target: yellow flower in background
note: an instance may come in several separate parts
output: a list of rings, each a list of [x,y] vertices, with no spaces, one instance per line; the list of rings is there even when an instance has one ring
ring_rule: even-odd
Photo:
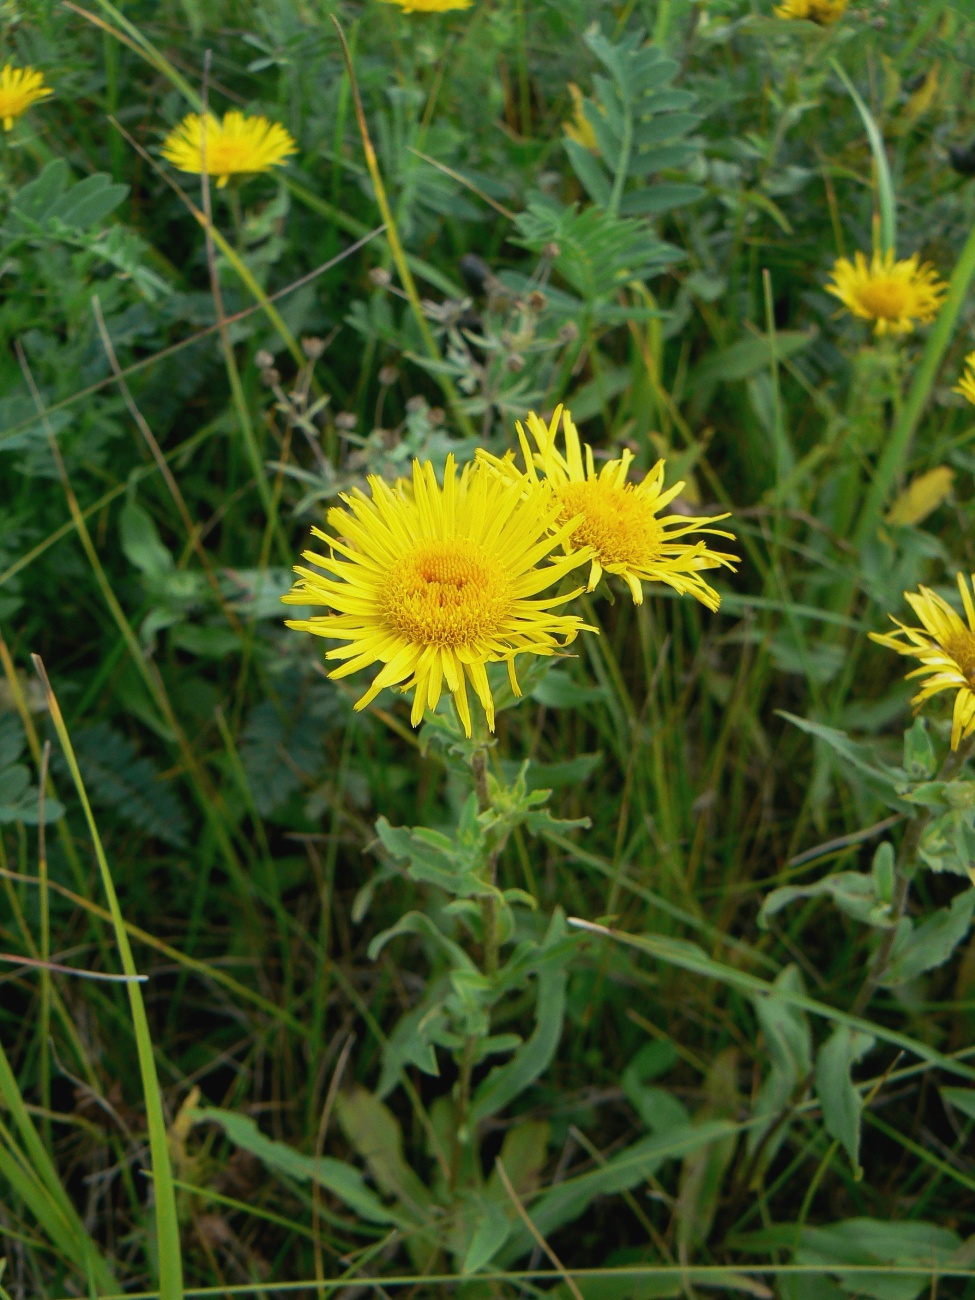
[[[593,153],[599,153],[598,143],[593,127],[585,115],[584,108],[584,98],[580,89],[575,83],[569,82],[568,87],[573,103],[573,110],[572,119],[562,122],[562,128],[566,136]]]
[[[628,449],[596,473],[591,446],[583,447],[570,413],[558,406],[548,426],[533,412],[526,421],[536,448],[533,452],[521,422],[516,425],[532,493],[545,487],[553,490],[561,511],[557,519],[561,529],[569,528],[568,548],[581,547],[592,556],[587,590],[594,591],[604,571],[620,576],[628,586],[635,604],[643,603],[643,581],[663,582],[682,594],[690,594],[714,611],[720,604],[719,594],[700,576],[702,571],[724,566],[732,569],[739,557],[710,550],[704,540],[682,541],[689,533],[700,532],[733,539],[733,535],[707,526],[729,516],[701,517],[659,514],[684,488],[682,481],[664,489],[664,462],[659,460],[639,484],[626,482],[633,455]],[[479,449],[477,456],[511,481],[525,482],[510,454],[502,460]],[[562,421],[564,454],[557,448],[557,431]]]
[[[204,149],[206,158],[206,174],[218,178],[218,187],[224,187],[232,176],[257,174],[284,163],[298,150],[295,141],[284,127],[261,116],[248,116],[236,110],[226,113],[222,121],[212,114],[207,114],[205,140],[201,115],[190,114],[168,135],[162,147],[162,155],[182,172],[201,174],[204,170]]]
[[[471,6],[473,0],[385,0],[385,2],[393,4],[401,9],[404,13],[419,12],[434,13],[465,9]]]
[[[778,18],[796,20],[807,20],[822,25],[830,25],[838,21],[844,13],[847,6],[847,0],[783,0],[783,3],[775,7],[774,12]]]
[[[922,627],[909,627],[892,617],[898,631],[884,634],[870,633],[870,639],[901,654],[919,659],[921,666],[907,674],[907,678],[925,677],[922,688],[911,702],[916,712],[926,700],[945,690],[956,690],[953,712],[951,748],[956,749],[962,739],[975,732],[975,606],[968,580],[959,572],[957,581],[967,622],[942,597],[921,585],[917,594],[905,592],[905,598],[921,622]]]
[[[29,67],[17,68],[8,62],[0,71],[0,120],[5,131],[11,131],[15,119],[19,117],[34,104],[53,95],[53,91],[45,85],[43,74]]]
[[[955,475],[954,470],[946,466],[938,466],[913,480],[895,500],[886,518],[888,524],[898,526],[914,526],[921,522],[944,502],[951,494]]]
[[[553,557],[551,553],[569,538],[575,523],[559,525],[560,505],[550,490],[525,497],[523,478],[504,479],[481,465],[467,465],[458,476],[453,457],[448,457],[441,489],[429,462],[413,461],[412,483],[402,479],[392,487],[378,476],[369,477],[370,497],[357,489],[342,498],[346,508],[332,508],[327,517],[335,535],[312,529],[330,547],[328,557],[306,550],[303,557],[323,573],[297,566],[299,580],[284,601],[293,605],[325,605],[332,613],[287,622],[289,627],[349,644],[327,651],[326,658],[346,661],[329,675],[337,679],[379,663],[382,667],[354,708],[365,708],[385,686],[414,691],[411,722],[418,726],[426,708],[435,709],[444,687],[451,692],[467,737],[472,733],[467,681],[483,706],[489,728],[494,729],[494,704],[486,670],[487,663],[505,661],[514,694],[520,694],[513,661],[518,654],[550,656],[569,644],[585,626],[577,616],[553,613],[582,590],[534,600],[589,557],[586,551]]]
[[[965,367],[957,385],[951,390],[966,398],[969,402],[975,405],[975,351],[967,355],[965,359]]]
[[[843,257],[837,259],[832,271],[833,283],[826,285],[827,291],[840,299],[850,312],[862,319],[874,321],[876,335],[908,333],[916,323],[927,323],[936,315],[947,287],[930,264],[920,264],[917,254],[898,262],[892,249],[883,254],[875,250],[869,265],[861,252],[856,252],[853,262]]]

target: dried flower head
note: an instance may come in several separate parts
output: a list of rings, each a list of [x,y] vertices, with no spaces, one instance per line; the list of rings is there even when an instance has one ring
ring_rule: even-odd
[[[43,74],[30,67],[17,68],[8,62],[0,71],[0,120],[5,131],[10,131],[15,120],[28,110],[32,105],[53,95],[53,91],[45,85]]]
[[[583,547],[591,556],[588,591],[595,589],[604,571],[618,575],[627,583],[635,605],[643,602],[643,581],[663,582],[682,594],[690,594],[714,611],[720,605],[719,595],[701,576],[701,571],[723,566],[733,569],[738,557],[710,550],[704,540],[689,542],[681,540],[694,531],[732,539],[734,535],[709,526],[728,516],[700,517],[658,514],[684,489],[683,481],[664,489],[664,460],[659,460],[640,483],[628,483],[628,472],[634,458],[632,451],[625,448],[620,458],[608,461],[597,475],[592,449],[582,445],[570,413],[559,406],[547,426],[534,412],[528,415],[527,426],[536,447],[533,451],[521,422],[516,425],[531,491],[545,485],[553,491],[561,509],[557,520],[561,529],[571,525],[567,548]],[[522,478],[510,454],[502,460],[480,450],[477,457],[511,480]],[[564,453],[558,450],[556,435],[562,421]]]
[[[922,627],[911,627],[890,616],[898,631],[883,634],[870,632],[870,639],[903,655],[918,659],[921,666],[908,673],[906,678],[922,677],[926,679],[912,702],[915,712],[930,698],[946,690],[955,690],[951,742],[951,749],[957,749],[960,741],[975,732],[975,607],[969,582],[961,572],[956,576],[965,616],[964,621],[948,602],[930,589],[920,586],[917,593],[905,592],[905,598],[919,619]]]
[[[358,490],[342,497],[346,507],[329,510],[330,535],[314,528],[313,533],[328,544],[329,555],[306,551],[303,557],[316,568],[295,567],[300,579],[284,601],[296,605],[326,605],[330,613],[287,622],[289,627],[348,643],[328,651],[325,658],[345,661],[330,674],[337,679],[378,663],[383,665],[355,707],[364,709],[385,686],[413,692],[412,723],[418,726],[426,708],[435,709],[444,687],[452,693],[466,735],[472,734],[468,681],[482,704],[489,728],[494,728],[494,703],[486,670],[487,663],[506,662],[513,692],[520,693],[513,663],[518,654],[550,656],[574,640],[585,626],[577,616],[554,613],[579,592],[534,599],[589,557],[586,551],[551,556],[570,535],[575,522],[559,525],[560,506],[550,489],[526,496],[523,479],[502,478],[481,464],[467,465],[459,475],[452,457],[448,457],[441,488],[430,463],[414,461],[412,479],[391,486],[378,476],[369,477],[370,497]]]
[[[249,116],[235,110],[226,113],[222,121],[212,114],[207,114],[205,120],[198,114],[189,114],[167,137],[162,148],[162,155],[182,172],[208,175],[217,178],[219,187],[224,187],[232,177],[258,174],[285,163],[297,150],[296,142],[284,127],[261,116]]]
[[[861,252],[856,253],[853,262],[845,258],[838,258],[832,270],[833,283],[827,284],[827,291],[837,297],[858,318],[875,321],[874,329],[877,335],[908,333],[918,323],[930,322],[939,310],[946,287],[930,264],[920,264],[917,254],[898,262],[892,249],[883,253],[875,251],[869,264]]]

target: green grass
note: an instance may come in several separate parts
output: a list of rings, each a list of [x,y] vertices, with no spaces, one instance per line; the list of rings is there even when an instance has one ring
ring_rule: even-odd
[[[975,191],[948,154],[975,139],[975,30],[959,3],[864,5],[831,29],[778,20],[760,0],[486,1],[446,15],[404,14],[380,0],[99,0],[89,6],[21,0],[0,5],[4,59],[41,68],[56,93],[5,132],[0,163],[0,1151],[0,1295],[329,1295],[358,1284],[420,1296],[767,1294],[813,1300],[847,1293],[975,1295],[970,1255],[952,1252],[975,1233],[970,1135],[975,948],[967,927],[939,964],[857,1006],[878,934],[818,896],[795,900],[759,925],[761,904],[775,888],[870,869],[878,843],[903,844],[908,805],[877,782],[878,764],[900,765],[911,692],[901,661],[866,637],[907,612],[902,593],[924,583],[952,598],[955,572],[973,573],[973,409],[950,391],[972,346]],[[377,838],[376,824],[453,830],[472,779],[460,753],[410,728],[408,706],[392,692],[355,714],[364,683],[325,679],[321,643],[283,628],[290,567],[339,493],[422,458],[515,447],[514,420],[566,401],[598,455],[631,448],[643,473],[663,454],[693,514],[731,510],[741,569],[719,576],[720,612],[653,586],[638,608],[621,585],[578,605],[601,628],[500,714],[487,772],[510,783],[524,759],[555,816],[592,823],[536,837],[517,824],[497,856],[498,885],[532,894],[518,937],[542,944],[557,910],[576,920],[559,940],[564,984],[528,980],[497,1002],[491,1032],[532,1040],[536,997],[562,1023],[553,1060],[493,1112],[478,1091],[490,1067],[438,1048],[439,1077],[410,1064],[379,1110],[374,1097],[402,1017],[434,990],[448,963],[432,935],[400,934],[373,960],[369,944],[412,908],[481,957],[465,929]],[[659,166],[569,153],[570,81],[592,100],[628,35],[650,32],[701,115]],[[203,100],[213,105],[273,116],[300,146],[287,168],[210,194],[160,161],[163,134]],[[938,320],[901,339],[877,339],[824,291],[835,257],[871,248],[876,237],[933,262],[951,287]],[[812,1080],[817,1052],[839,1025],[874,1040],[851,1070],[863,1107],[858,1170],[823,1118]],[[103,173],[106,208],[92,223],[24,225],[22,192],[60,158],[72,184]],[[509,1235],[475,1277],[456,1279],[470,1237],[460,1190],[497,1199]],[[955,471],[952,493],[912,526],[884,522],[906,484],[938,465]],[[917,924],[965,894],[967,877],[923,870],[912,881],[908,911]],[[855,738],[857,767],[783,715]],[[885,1243],[836,1243],[855,1219],[895,1225]],[[937,763],[948,749],[950,701],[926,709]],[[485,1108],[475,1146],[464,1144],[451,1098]],[[671,185],[695,186],[646,216],[638,206]],[[626,104],[625,131],[638,131],[651,99]],[[30,656],[40,657],[60,708],[50,707]],[[36,786],[43,780],[50,821],[39,839]],[[51,967],[147,978],[107,983]]]

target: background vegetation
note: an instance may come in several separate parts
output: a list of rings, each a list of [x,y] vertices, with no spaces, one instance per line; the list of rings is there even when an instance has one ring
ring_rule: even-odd
[[[909,808],[883,784],[909,718],[902,663],[868,641],[920,580],[950,595],[955,570],[973,570],[971,407],[950,392],[973,334],[970,296],[917,384],[926,334],[879,341],[823,292],[835,256],[873,247],[878,194],[867,130],[837,65],[858,90],[887,143],[901,256],[919,251],[948,278],[972,229],[975,33],[964,13],[938,0],[870,0],[829,30],[775,18],[764,0],[485,0],[448,15],[406,14],[378,0],[2,0],[3,57],[41,69],[55,93],[3,137],[0,277],[0,949],[0,1284],[11,1297],[153,1292],[160,1273],[147,1143],[167,1126],[186,1284],[223,1294],[284,1294],[285,1281],[408,1286],[421,1297],[465,1262],[433,1209],[421,1251],[402,1220],[369,1218],[376,1197],[399,1214],[437,1178],[427,1117],[456,1082],[448,1053],[437,1078],[410,1064],[380,1111],[351,1106],[379,1084],[387,1037],[425,993],[441,959],[420,936],[366,953],[373,936],[434,896],[376,843],[375,821],[449,829],[461,813],[464,765],[442,747],[420,744],[396,695],[354,715],[355,687],[324,679],[320,643],[284,630],[279,600],[309,529],[340,490],[423,457],[511,446],[514,419],[565,400],[598,455],[630,446],[643,470],[664,454],[689,510],[731,508],[743,561],[717,615],[660,591],[597,606],[604,633],[534,680],[531,699],[501,714],[492,770],[553,791],[552,813],[592,824],[507,842],[499,878],[534,895],[545,923],[556,908],[647,942],[582,935],[573,946],[563,1028],[553,1063],[483,1131],[484,1179],[516,1121],[534,1142],[519,1189],[528,1210],[563,1184],[573,1189],[544,1223],[548,1248],[578,1275],[568,1283],[541,1244],[507,1245],[462,1294],[690,1295],[694,1288],[789,1296],[973,1294],[975,1179],[965,1061],[975,1024],[975,946],[959,933],[933,968],[877,990],[867,1008],[873,1047],[853,1070],[865,1106],[859,1152],[826,1128],[809,1082],[830,1018],[855,1006],[876,935],[817,895],[757,921],[770,890],[869,867],[886,830],[898,842]],[[301,148],[285,171],[213,193],[209,239],[198,182],[160,163],[160,141],[205,91],[212,106],[266,113],[289,128]],[[654,155],[600,156],[562,130],[602,79],[634,121],[679,113]],[[368,175],[333,13],[348,36],[369,132],[424,308],[407,301]],[[104,847],[102,862],[30,654],[45,663]],[[125,926],[144,982],[142,1029],[125,985],[64,975],[43,963],[115,975]],[[918,919],[950,904],[968,884],[951,870],[921,876],[911,905]],[[338,1193],[315,1154],[363,1171],[368,1202]],[[707,1140],[650,1157],[646,1143],[708,1123]],[[503,1032],[531,1033],[530,997],[505,1002]],[[162,1106],[147,1109],[140,1079],[150,1037]],[[645,38],[674,67],[629,79]],[[941,490],[918,505],[905,488],[939,466]],[[933,706],[927,736],[944,753],[949,711]],[[795,723],[855,734],[856,750]],[[38,836],[38,783],[47,789],[47,836]],[[643,1151],[632,1179],[613,1158]]]

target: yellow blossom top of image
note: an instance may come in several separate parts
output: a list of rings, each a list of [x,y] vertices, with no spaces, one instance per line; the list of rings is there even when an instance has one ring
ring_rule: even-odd
[[[807,20],[823,26],[830,25],[838,21],[843,15],[846,9],[848,0],[783,0],[782,4],[775,6],[774,13],[778,18],[790,20]]]
[[[297,145],[288,131],[281,125],[262,116],[250,116],[234,109],[226,113],[221,121],[213,114],[206,114],[206,132],[201,115],[189,114],[169,133],[162,147],[162,155],[182,172],[200,174],[204,171],[204,152],[206,174],[218,179],[218,187],[224,187],[232,176],[257,174],[284,163],[297,151]]]
[[[30,67],[17,68],[8,62],[0,71],[0,120],[5,131],[10,131],[15,120],[28,110],[32,105],[53,95],[53,91],[45,84],[43,74]]]
[[[386,3],[392,4],[399,8],[405,13],[419,12],[430,13],[435,13],[466,9],[470,7],[474,0],[385,0]]]
[[[953,387],[952,391],[958,393],[975,406],[975,352],[971,352],[966,356],[964,369],[957,385]]]
[[[920,264],[917,253],[898,262],[892,249],[884,253],[874,251],[869,265],[863,253],[856,251],[853,262],[844,257],[838,258],[831,272],[834,281],[826,285],[827,291],[839,299],[850,312],[861,319],[873,320],[876,335],[909,333],[915,324],[930,322],[938,312],[947,287],[929,263]]]
[[[533,412],[526,419],[534,444],[533,450],[521,422],[516,425],[531,491],[551,488],[561,509],[557,520],[561,529],[569,528],[568,548],[582,547],[591,555],[588,591],[596,589],[604,571],[623,578],[636,605],[643,604],[643,582],[663,582],[681,594],[689,594],[714,611],[720,604],[719,594],[700,576],[702,571],[724,566],[733,569],[739,557],[709,549],[704,540],[684,541],[694,531],[732,539],[734,534],[707,527],[729,516],[701,517],[659,513],[684,489],[683,481],[664,489],[664,461],[660,459],[639,483],[627,482],[634,454],[628,450],[596,472],[592,448],[583,444],[569,412],[558,406],[548,426]],[[478,449],[477,457],[511,480],[525,482],[510,453],[503,460]],[[560,421],[562,425],[564,453],[557,446]]]
[[[459,475],[450,455],[440,487],[430,462],[413,461],[412,481],[400,480],[392,486],[378,476],[369,477],[370,496],[356,488],[327,514],[332,533],[311,529],[329,547],[327,556],[306,550],[302,557],[315,568],[295,566],[299,578],[284,603],[327,607],[330,613],[287,622],[289,627],[346,643],[326,652],[326,659],[344,661],[330,675],[337,679],[379,663],[381,668],[354,708],[363,709],[387,686],[413,692],[411,723],[418,726],[426,709],[435,710],[444,686],[452,695],[466,735],[472,734],[468,681],[482,705],[489,728],[494,729],[494,703],[485,665],[505,661],[513,693],[520,694],[513,662],[518,654],[552,656],[589,628],[577,616],[555,612],[582,589],[536,599],[589,557],[588,550],[553,555],[570,536],[576,521],[560,524],[561,506],[550,489],[526,497],[523,478],[501,478],[484,465],[468,464]]]
[[[975,605],[969,583],[963,574],[957,573],[957,581],[965,616],[964,620],[945,599],[922,585],[917,593],[905,592],[905,598],[922,624],[918,627],[907,626],[891,616],[898,630],[888,633],[870,633],[870,639],[905,656],[916,658],[921,665],[907,674],[907,678],[924,677],[921,689],[911,702],[916,712],[928,699],[944,691],[955,691],[950,748],[957,749],[960,741],[975,732]]]
[[[562,128],[566,136],[591,152],[598,153],[599,149],[594,129],[584,113],[584,98],[580,89],[575,83],[569,82],[568,87],[573,103],[572,119],[562,122]]]

